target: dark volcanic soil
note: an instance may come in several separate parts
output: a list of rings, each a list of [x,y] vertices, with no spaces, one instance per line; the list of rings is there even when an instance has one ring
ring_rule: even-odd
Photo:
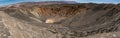
[[[1,27],[3,22],[4,23],[3,26],[5,26],[5,29],[2,28],[2,31],[6,30],[8,31],[5,31],[7,34],[5,38],[7,38],[9,36],[10,36],[9,38],[17,38],[15,37],[22,38],[120,38],[119,35],[120,25],[119,27],[120,23],[120,5],[118,4],[119,5],[111,4],[99,4],[89,3],[85,4],[81,3],[82,4],[76,3],[74,4],[59,4],[37,5],[30,5],[32,6],[25,5],[21,4],[23,5],[18,4],[20,5],[16,6],[17,4],[15,6],[13,5],[14,6],[9,6],[0,8],[1,12],[0,13],[0,17],[3,17],[1,18],[0,19],[1,20],[0,23]],[[58,23],[54,22],[56,23],[49,23],[51,24],[45,23],[45,22],[47,19],[52,18],[60,19],[61,17],[65,17],[64,21],[59,21]],[[60,17],[60,18],[56,18],[56,17]],[[5,37],[1,36],[0,37],[4,37],[3,38]],[[2,33],[1,31],[0,34]]]

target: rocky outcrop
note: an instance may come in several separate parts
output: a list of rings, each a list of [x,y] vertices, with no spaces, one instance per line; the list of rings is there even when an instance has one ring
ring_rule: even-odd
[[[110,37],[113,38],[110,36],[107,36],[107,34],[109,35],[109,33],[114,35],[111,35],[116,38],[120,35],[116,34],[119,33],[120,27],[119,28],[120,20],[120,7],[119,5],[109,4],[95,4],[91,3],[85,4],[80,3],[82,4],[76,3],[78,4],[57,4],[39,5],[25,6],[25,5],[17,7],[13,5],[14,6],[6,7],[2,7],[0,10],[0,25],[2,30],[0,32],[1,36],[0,37],[5,38],[92,38],[94,37],[99,38],[101,37],[106,38]],[[103,36],[100,35],[105,35],[105,37]],[[115,32],[115,36],[114,34]]]

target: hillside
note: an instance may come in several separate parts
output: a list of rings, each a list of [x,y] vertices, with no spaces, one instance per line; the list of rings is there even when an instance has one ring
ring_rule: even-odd
[[[68,3],[58,2],[48,2],[50,3],[42,2],[28,2],[24,3],[20,3],[3,7],[0,8],[0,24],[1,28],[0,26],[1,31],[0,34],[4,34],[0,36],[0,37],[5,38],[95,38],[93,37],[99,38],[103,37],[104,38],[117,38],[119,37],[119,33],[118,35],[120,28],[119,26],[120,22],[120,5],[118,4],[114,5],[116,4],[103,4],[87,3],[74,3],[76,2],[71,3],[67,2]],[[7,36],[4,36],[5,35]],[[102,35],[104,36],[101,36]]]

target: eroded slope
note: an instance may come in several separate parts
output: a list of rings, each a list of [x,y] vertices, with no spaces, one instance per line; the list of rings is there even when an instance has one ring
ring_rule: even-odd
[[[53,38],[53,37],[56,38],[56,37],[59,37],[59,38],[75,38],[76,37],[76,38],[79,38],[80,37],[90,36],[90,35],[99,34],[99,33],[106,33],[106,32],[115,32],[115,31],[119,31],[119,29],[118,29],[119,27],[118,27],[120,23],[119,19],[120,19],[120,6],[119,5],[114,5],[114,4],[92,4],[90,3],[90,4],[52,4],[52,5],[33,5],[33,6],[25,6],[24,4],[23,6],[17,7],[16,6],[5,7],[5,8],[2,8],[2,10],[1,11],[4,11],[1,13],[1,15],[4,19],[7,19],[4,21],[9,20],[7,22],[3,22],[9,25],[6,25],[9,28],[10,32],[13,32],[12,36],[13,35],[14,38],[18,36],[15,36],[15,35],[21,35],[21,36],[20,36],[21,38],[28,38],[26,36],[22,36],[22,35],[28,35],[29,38],[33,38],[34,37],[34,38],[40,38],[40,36],[43,36],[44,38],[48,38],[48,37],[46,37],[46,36],[50,36],[50,35],[45,35],[45,36],[43,36],[44,34],[47,34],[50,33],[52,35],[52,34],[54,35],[54,34],[58,34],[52,37]],[[61,17],[65,17],[65,19],[64,20],[62,19],[63,21],[60,21],[58,23],[55,23],[54,22],[49,24],[45,22],[46,20],[50,18],[56,18],[56,19],[60,19]],[[43,34],[43,35],[41,35],[42,32],[40,30],[41,29],[41,26],[43,28],[48,29],[44,31],[43,32],[48,32]],[[12,24],[12,23],[9,23],[12,22],[11,20],[14,20],[13,24],[16,24],[15,26],[16,26],[15,28]],[[19,27],[16,27],[20,25],[21,27],[20,28],[22,28],[22,30],[21,29],[19,29]],[[17,34],[16,32],[21,31],[19,32],[20,34]],[[39,31],[34,31],[34,30],[39,30]],[[8,17],[6,18],[6,14]],[[2,16],[3,15],[5,14],[5,16]],[[53,20],[53,21],[56,21],[56,20]],[[24,21],[24,22],[21,22],[21,21]],[[32,36],[32,33],[33,33],[33,36]],[[3,12],[4,14],[2,14]],[[16,22],[18,20],[18,22]],[[11,31],[10,29],[12,29]],[[51,37],[49,37],[49,38],[51,38]],[[34,30],[31,29],[34,29]],[[11,18],[12,17],[12,19]],[[16,19],[18,19],[16,20]],[[21,25],[21,24],[23,24]],[[25,27],[23,28],[23,27]],[[36,32],[38,32],[36,33]],[[16,23],[15,22],[16,22]],[[24,22],[25,22],[25,23]],[[17,24],[16,23],[17,23]],[[27,24],[27,25],[26,25]],[[34,28],[35,28],[35,29]],[[14,32],[13,31],[14,31]],[[40,32],[39,32],[40,31]]]

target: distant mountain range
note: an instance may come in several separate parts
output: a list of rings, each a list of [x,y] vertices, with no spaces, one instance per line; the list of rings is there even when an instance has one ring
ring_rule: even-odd
[[[78,2],[72,1],[44,1],[40,2],[23,2],[15,4],[9,5],[10,6],[17,6],[24,5],[28,6],[39,5],[44,5],[57,4],[76,4]]]
[[[74,4],[78,2],[72,1],[44,1],[42,2],[27,2],[17,3],[20,4]]]

